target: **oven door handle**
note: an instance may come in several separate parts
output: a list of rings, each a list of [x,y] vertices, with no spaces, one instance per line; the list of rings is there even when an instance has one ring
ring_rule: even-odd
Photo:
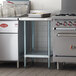
[[[60,37],[76,37],[76,33],[58,33],[57,36]]]
[[[76,31],[76,28],[55,28],[57,27],[53,28],[53,30],[60,31]]]

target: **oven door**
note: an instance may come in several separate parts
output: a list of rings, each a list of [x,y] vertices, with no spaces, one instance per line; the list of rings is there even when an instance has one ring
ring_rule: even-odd
[[[59,30],[54,31],[53,38],[54,38],[53,41],[54,43],[53,48],[53,52],[54,56],[59,57],[76,57],[76,33],[75,28],[73,29],[69,28],[71,29],[68,29],[64,31],[62,30],[63,31]]]

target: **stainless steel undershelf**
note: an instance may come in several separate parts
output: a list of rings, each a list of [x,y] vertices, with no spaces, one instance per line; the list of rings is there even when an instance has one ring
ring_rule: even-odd
[[[25,57],[32,58],[48,58],[49,57],[48,52],[49,51],[27,51],[27,55],[26,53]]]

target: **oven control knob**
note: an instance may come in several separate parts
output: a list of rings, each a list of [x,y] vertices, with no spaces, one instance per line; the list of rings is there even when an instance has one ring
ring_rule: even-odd
[[[58,22],[57,24],[56,22],[56,26],[59,26]]]
[[[70,48],[71,49],[74,47],[71,45]]]
[[[63,22],[65,23],[62,25],[67,26],[67,22]]]
[[[72,24],[70,23],[67,25],[72,26]]]
[[[65,23],[62,25],[67,26],[67,24]]]
[[[58,22],[57,21],[56,26],[59,26],[61,24]]]
[[[70,26],[72,26],[72,22],[70,20],[68,24]]]

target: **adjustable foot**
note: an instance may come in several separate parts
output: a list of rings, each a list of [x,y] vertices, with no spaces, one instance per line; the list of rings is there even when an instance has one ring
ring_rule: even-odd
[[[59,70],[59,62],[57,62],[57,70]]]
[[[19,68],[19,61],[17,61],[17,68]]]

